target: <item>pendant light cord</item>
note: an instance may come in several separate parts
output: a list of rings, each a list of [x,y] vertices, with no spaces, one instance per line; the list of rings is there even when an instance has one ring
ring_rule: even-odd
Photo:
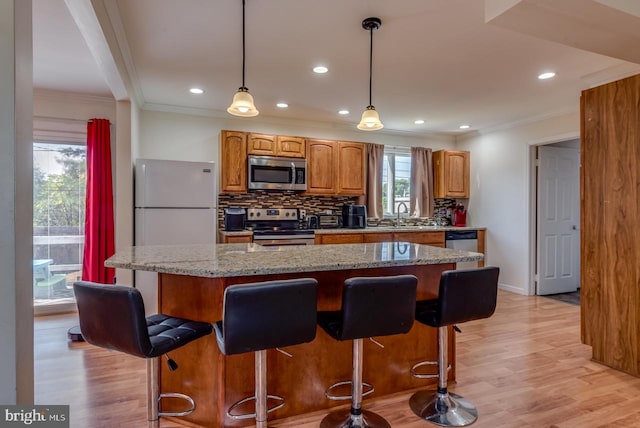
[[[242,7],[243,5],[242,12],[242,88],[246,90],[245,83],[245,0],[242,0]]]
[[[369,90],[369,106],[372,106],[372,66],[373,44],[373,27],[374,29],[373,25],[370,29],[370,69]]]

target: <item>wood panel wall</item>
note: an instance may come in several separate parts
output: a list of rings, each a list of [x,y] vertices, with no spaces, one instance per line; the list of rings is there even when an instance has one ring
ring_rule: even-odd
[[[581,99],[582,119],[581,186],[581,313],[582,341],[592,347],[593,359],[614,368],[636,375],[640,375],[640,144],[640,75],[583,91]]]

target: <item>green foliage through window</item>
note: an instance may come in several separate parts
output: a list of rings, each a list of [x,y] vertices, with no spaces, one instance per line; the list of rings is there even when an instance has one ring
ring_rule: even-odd
[[[84,221],[86,182],[86,151],[84,146],[34,144],[34,191],[33,222],[34,226],[84,226]]]

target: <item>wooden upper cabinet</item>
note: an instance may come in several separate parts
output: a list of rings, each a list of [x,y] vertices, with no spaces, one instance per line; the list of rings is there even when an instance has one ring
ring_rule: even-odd
[[[334,141],[313,139],[307,139],[307,189],[306,193],[311,194],[335,194],[337,189],[337,147]]]
[[[258,134],[252,133],[248,135],[247,148],[247,153],[251,155],[255,155],[276,156],[276,136],[274,135]]]
[[[301,158],[305,158],[305,138],[301,137],[297,137],[249,133],[247,145],[248,143],[247,153],[253,155],[278,156]]]
[[[306,153],[306,149],[305,138],[301,137],[283,136],[277,136],[276,144],[277,154],[279,156],[293,157],[300,158],[304,158]]]
[[[365,144],[361,143],[345,142],[338,142],[338,183],[337,193],[341,195],[365,195]]]
[[[243,193],[247,192],[247,134],[242,132],[230,131],[222,131],[220,139],[220,189],[221,193]]]
[[[433,153],[434,187],[434,198],[469,198],[470,194],[470,153],[466,151],[442,150]]]

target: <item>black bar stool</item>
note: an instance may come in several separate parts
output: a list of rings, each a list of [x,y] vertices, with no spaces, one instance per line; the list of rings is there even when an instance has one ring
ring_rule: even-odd
[[[330,336],[337,340],[353,340],[352,382],[339,382],[328,388],[325,394],[329,399],[351,399],[351,409],[340,410],[329,413],[321,422],[320,428],[348,427],[353,428],[390,428],[390,424],[381,416],[369,411],[361,410],[362,397],[373,391],[373,387],[363,381],[362,376],[363,354],[363,338],[408,333],[413,324],[416,298],[417,278],[411,274],[385,277],[361,277],[347,279],[344,284],[342,296],[342,309],[338,311],[322,311],[318,313],[318,323]],[[337,386],[351,383],[351,395],[341,397],[332,395],[330,391]],[[370,390],[363,394],[363,385],[369,386]]]
[[[220,350],[225,356],[250,352],[255,352],[255,396],[245,398],[233,404],[227,411],[227,416],[235,419],[256,418],[256,428],[267,428],[268,413],[276,410],[284,406],[284,398],[267,394],[267,350],[282,347],[300,344],[312,341],[316,334],[317,308],[317,280],[310,278],[302,279],[271,281],[256,283],[234,285],[227,288],[224,294],[223,320],[213,324]],[[240,404],[256,400],[255,413],[245,414],[233,413]],[[268,398],[279,402],[275,407],[268,408]]]
[[[410,407],[416,415],[432,423],[443,426],[464,426],[472,424],[477,418],[477,408],[463,397],[447,391],[448,353],[447,327],[464,322],[490,317],[494,313],[496,305],[499,267],[486,267],[476,269],[447,271],[441,274],[438,299],[418,301],[416,307],[416,321],[429,326],[438,328],[438,363],[428,361],[415,364],[411,370],[412,375],[419,378],[438,378],[438,385],[436,391],[419,391],[410,398]],[[415,369],[428,364],[438,364],[438,375],[418,374]]]
[[[212,332],[212,324],[156,314],[145,318],[144,302],[139,291],[132,287],[109,285],[81,281],[73,284],[79,315],[81,333],[85,340],[92,345],[133,355],[146,359],[148,415],[148,426],[158,428],[160,416],[185,416],[195,411],[195,402],[190,396],[178,393],[159,393],[158,370],[158,359],[164,354],[167,358],[170,370],[177,370],[177,364],[166,354]],[[176,398],[186,400],[190,406],[187,410],[180,412],[164,412],[160,410],[161,398]]]

